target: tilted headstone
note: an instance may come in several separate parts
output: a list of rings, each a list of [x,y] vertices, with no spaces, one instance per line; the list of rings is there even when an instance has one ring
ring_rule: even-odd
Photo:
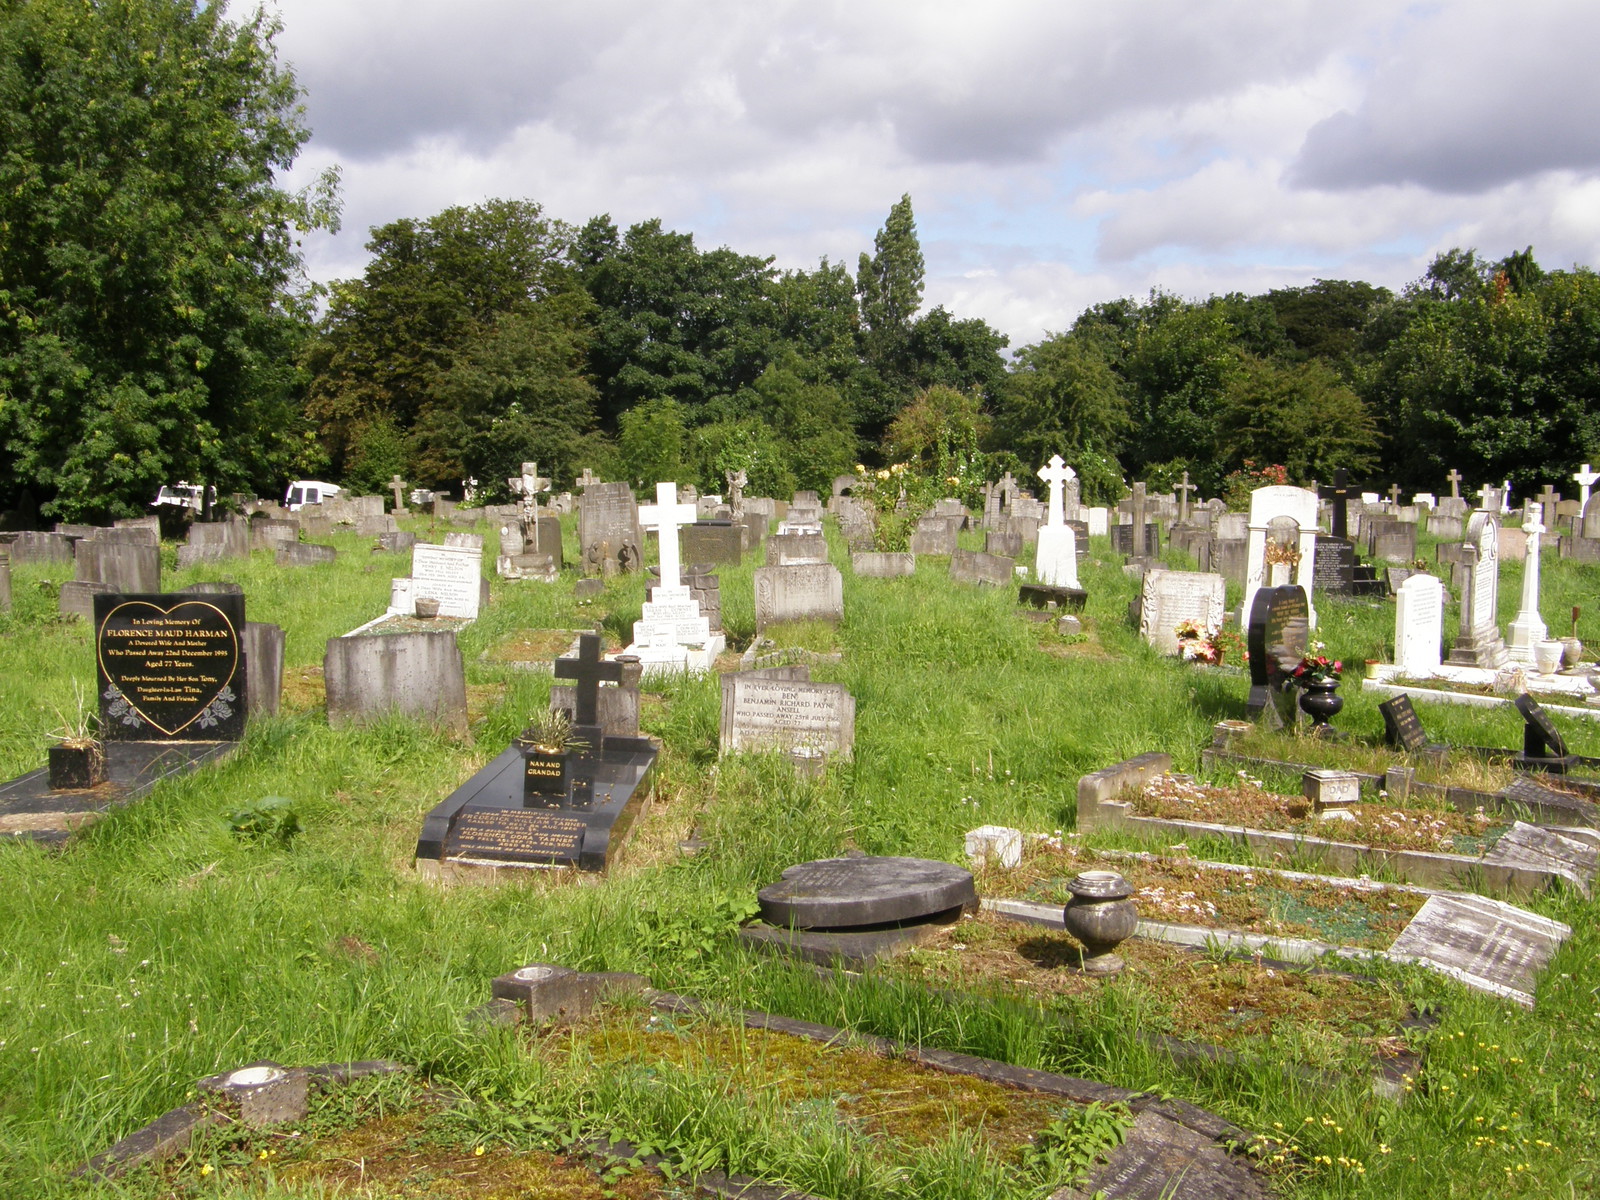
[[[0,612],[8,613],[12,611],[12,600],[10,566],[10,558],[0,558]]]
[[[250,717],[277,716],[280,707],[285,641],[285,632],[279,625],[259,622],[245,622],[241,644],[245,658],[246,694],[246,711]]]
[[[1140,608],[1140,633],[1146,642],[1165,654],[1177,655],[1180,650],[1175,628],[1184,621],[1194,621],[1201,630],[1209,634],[1221,629],[1225,616],[1225,582],[1221,575],[1153,569],[1145,573]]]
[[[757,630],[779,623],[809,620],[841,621],[843,614],[842,574],[831,564],[759,567],[754,572],[755,610]]]
[[[1404,674],[1424,679],[1436,674],[1441,664],[1441,654],[1445,593],[1443,583],[1431,574],[1414,574],[1402,584],[1397,592],[1395,632],[1395,663]]]
[[[778,751],[806,757],[851,758],[854,738],[855,701],[843,685],[767,677],[759,673],[732,673],[722,676],[721,752],[725,754],[744,751]]]
[[[1379,704],[1379,709],[1385,723],[1385,738],[1387,746],[1409,753],[1414,753],[1424,750],[1429,744],[1429,740],[1407,694],[1401,694]]]
[[[1417,963],[1450,976],[1475,989],[1504,997],[1532,1009],[1537,979],[1571,931],[1570,927],[1502,902],[1475,896],[1457,894],[1430,896],[1384,955],[1392,961]]]
[[[110,740],[155,741],[236,741],[242,736],[248,707],[242,639],[245,627],[244,598],[237,595],[192,596],[100,594],[93,599],[101,737]]]

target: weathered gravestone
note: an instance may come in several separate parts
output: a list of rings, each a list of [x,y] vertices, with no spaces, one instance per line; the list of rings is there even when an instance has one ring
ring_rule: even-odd
[[[1385,519],[1373,519],[1367,523],[1366,530],[1369,557],[1381,561],[1399,564],[1409,564],[1417,558],[1417,526],[1415,522],[1408,522],[1395,518]]]
[[[853,570],[857,576],[873,578],[885,578],[915,575],[915,556],[907,552],[879,552],[861,551],[852,553],[851,560]]]
[[[1023,538],[1020,532],[1001,529],[987,531],[985,535],[985,552],[993,556],[1015,558],[1020,556],[1024,546]]]
[[[771,566],[781,566],[824,563],[829,561],[825,537],[820,533],[779,533],[766,541],[766,565]]]
[[[960,527],[960,519],[946,517],[935,514],[926,514],[919,518],[910,537],[909,548],[912,555],[952,555],[958,547],[957,535]]]
[[[683,558],[689,562],[715,566],[724,565],[735,566],[740,563],[749,534],[743,524],[730,519],[702,520],[681,529],[681,547]]]
[[[850,963],[868,963],[914,945],[978,907],[972,873],[950,864],[915,858],[861,856],[808,862],[784,870],[781,880],[758,891],[761,921],[741,929],[741,939],[758,949],[783,951],[822,965],[838,960]]]
[[[1250,609],[1247,627],[1247,645],[1250,658],[1251,686],[1247,706],[1252,716],[1262,715],[1270,728],[1296,725],[1299,719],[1294,671],[1305,654],[1309,639],[1309,606],[1304,589],[1295,584],[1258,589]]]
[[[95,597],[94,612],[101,737],[106,740],[168,741],[237,741],[243,734],[247,710],[243,634],[245,626],[243,596],[218,594],[199,598],[160,595],[101,594]]]
[[[1504,666],[1509,659],[1497,626],[1499,567],[1499,524],[1497,514],[1479,510],[1469,519],[1464,558],[1470,570],[1468,586],[1463,589],[1459,637],[1448,659],[1452,664],[1478,667],[1493,670]]]
[[[9,557],[0,558],[0,612],[12,612],[12,603],[10,565]]]
[[[1140,604],[1139,626],[1141,635],[1146,642],[1164,654],[1177,655],[1180,650],[1175,628],[1184,621],[1193,621],[1205,634],[1213,633],[1221,628],[1225,617],[1225,580],[1219,575],[1153,569],[1145,573]]]
[[[251,550],[262,549],[275,552],[279,545],[298,542],[300,525],[296,520],[265,517],[254,517],[250,519]]]
[[[11,559],[18,564],[62,564],[74,561],[74,546],[70,539],[58,533],[45,533],[33,531],[22,531],[11,544]]]
[[[810,682],[808,668],[801,666],[724,674],[721,680],[721,753],[778,751],[800,760],[850,759],[853,755],[855,700],[842,685]]]
[[[1015,565],[1014,560],[985,553],[956,549],[951,555],[949,573],[951,580],[959,583],[982,584],[992,586],[1009,586],[1015,579]]]
[[[458,735],[466,733],[467,717],[464,666],[454,630],[331,637],[327,643],[324,670],[329,725],[337,728],[378,719],[390,713],[419,718]]]
[[[272,623],[246,622],[243,630],[242,647],[245,660],[245,682],[246,712],[251,717],[276,716],[280,709],[284,654],[286,635],[282,627]]]
[[[76,548],[75,579],[80,582],[105,585],[115,592],[149,594],[161,591],[160,551],[158,544],[102,540],[97,537],[80,541]]]
[[[840,621],[844,615],[842,576],[837,567],[829,563],[758,567],[754,573],[755,612],[757,631],[778,623],[811,620]]]
[[[201,562],[215,562],[227,559],[248,557],[251,547],[250,523],[243,517],[232,517],[221,521],[195,522],[189,528],[186,544],[178,548],[177,565],[180,570]]]
[[[578,531],[582,574],[588,576],[609,576],[619,573],[642,570],[644,537],[633,492],[625,483],[594,483],[586,488],[578,501],[579,513]]]
[[[1502,902],[1464,894],[1430,896],[1384,955],[1392,961],[1418,963],[1457,979],[1480,991],[1498,995],[1532,1009],[1537,981],[1553,955],[1571,933],[1570,927]]]
[[[334,546],[311,543],[286,542],[278,544],[275,553],[275,564],[280,567],[304,567],[321,565],[335,561],[337,557],[337,552]]]

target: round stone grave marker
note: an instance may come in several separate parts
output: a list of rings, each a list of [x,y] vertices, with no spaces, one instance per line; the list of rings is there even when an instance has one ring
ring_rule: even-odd
[[[768,924],[784,928],[835,930],[913,921],[978,903],[971,872],[944,862],[904,857],[858,857],[817,860],[786,869],[780,881],[757,892],[761,915]]]

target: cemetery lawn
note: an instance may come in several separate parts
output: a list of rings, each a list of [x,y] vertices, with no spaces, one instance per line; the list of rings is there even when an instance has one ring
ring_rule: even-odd
[[[793,964],[748,955],[734,936],[757,892],[793,863],[855,851],[961,860],[963,832],[984,823],[1070,840],[1078,776],[1152,749],[1171,752],[1175,770],[1195,772],[1217,721],[1245,716],[1245,677],[1189,668],[1150,652],[1126,622],[1133,584],[1099,537],[1080,573],[1090,597],[1081,641],[1054,644],[1016,614],[1014,591],[953,586],[938,561],[896,580],[846,579],[840,662],[813,665],[813,679],[844,684],[857,699],[856,759],[804,780],[777,757],[717,759],[718,680],[669,681],[643,704],[645,728],[664,745],[652,803],[606,878],[549,872],[509,886],[440,889],[420,881],[410,861],[423,814],[501,750],[548,699],[551,677],[484,653],[533,631],[583,629],[602,617],[612,646],[624,640],[645,595],[640,576],[610,580],[592,605],[575,601],[570,571],[554,585],[496,582],[484,616],[460,635],[473,701],[471,735],[460,742],[399,719],[334,732],[321,711],[324,643],[380,614],[409,560],[340,532],[337,562],[290,571],[268,557],[177,572],[164,545],[165,587],[230,576],[245,586],[248,618],[286,628],[285,713],[254,723],[234,755],[111,813],[56,852],[25,842],[0,847],[0,1194],[22,1197],[406,1195],[403,1154],[453,1187],[484,1171],[461,1196],[515,1194],[526,1172],[566,1170],[539,1123],[580,1115],[579,1134],[659,1140],[688,1167],[705,1146],[817,1195],[961,1197],[1029,1194],[1020,1181],[982,1173],[971,1127],[931,1118],[932,1146],[884,1133],[879,1162],[915,1152],[928,1173],[887,1182],[836,1169],[855,1127],[818,1105],[815,1123],[768,1126],[780,1089],[752,1105],[693,1057],[712,1032],[630,1030],[614,1055],[590,1028],[543,1035],[466,1022],[497,974],[534,961],[647,974],[660,989],[1180,1098],[1283,1144],[1273,1186],[1290,1198],[1594,1197],[1600,1175],[1600,904],[1562,888],[1523,903],[1574,928],[1525,1010],[1415,968],[1373,969],[1398,1004],[1437,1015],[1438,1026],[1405,1034],[1426,1062],[1402,1105],[1375,1099],[1362,1072],[1309,1085],[1296,1071],[1310,1051],[1274,1032],[1231,1061],[1173,1057],[1146,1035],[1169,1030],[1221,1045],[1236,998],[1174,995],[1158,976],[1074,996],[1074,1021],[1040,1021],[1036,998],[877,976],[842,985]],[[82,1161],[190,1098],[196,1079],[263,1058],[294,1066],[379,1057],[411,1064],[412,1077],[334,1094],[305,1122],[237,1148],[206,1141],[167,1167],[101,1186],[68,1178]],[[0,767],[10,777],[42,765],[50,731],[94,688],[90,631],[56,618],[52,589],[70,570],[15,566],[15,612],[0,616]],[[1393,604],[1318,599],[1319,634],[1333,656],[1357,662],[1393,636]],[[1519,746],[1522,721],[1511,711],[1417,703],[1431,739],[1460,746]],[[1544,619],[1564,632],[1571,604],[1587,602],[1579,637],[1600,646],[1600,567],[1545,558]],[[1388,1032],[1382,1016],[1345,999],[1320,1001],[1330,1060]],[[731,647],[754,635],[753,556],[719,573]],[[1369,743],[1382,737],[1376,699],[1347,680],[1338,726]],[[1174,856],[1171,839],[1106,832],[1072,844]],[[1575,754],[1600,755],[1600,726],[1556,717]],[[362,1128],[385,1145],[379,1182],[334,1161],[362,1159]],[[1250,863],[1247,847],[1192,838],[1195,857]],[[266,1170],[256,1155],[291,1142],[308,1146],[304,1162]],[[1519,604],[1520,565],[1502,570],[1502,626]],[[1020,893],[1071,871],[1029,862],[1014,885]],[[664,1185],[650,1174],[604,1184],[618,1194],[647,1196]],[[691,1141],[667,1142],[691,1111],[707,1114]],[[250,812],[293,813],[295,822],[248,820]],[[794,1063],[750,1053],[776,1076]],[[350,1095],[343,1128],[327,1114]],[[1267,920],[1300,919],[1264,904]]]

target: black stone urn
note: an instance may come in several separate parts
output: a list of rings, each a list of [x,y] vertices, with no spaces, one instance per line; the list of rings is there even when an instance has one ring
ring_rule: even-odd
[[[1321,732],[1329,729],[1329,721],[1343,708],[1343,700],[1337,693],[1339,680],[1330,678],[1303,682],[1301,686],[1300,707],[1314,722],[1313,732]]]
[[[99,741],[83,743],[61,744],[48,748],[48,775],[50,787],[55,790],[78,790],[95,788],[106,781],[104,747]]]
[[[1073,898],[1064,907],[1063,920],[1065,929],[1086,948],[1081,970],[1089,974],[1112,975],[1124,968],[1124,960],[1113,950],[1136,931],[1138,919],[1132,896],[1134,887],[1122,876],[1113,871],[1095,870],[1080,873],[1066,885]]]

